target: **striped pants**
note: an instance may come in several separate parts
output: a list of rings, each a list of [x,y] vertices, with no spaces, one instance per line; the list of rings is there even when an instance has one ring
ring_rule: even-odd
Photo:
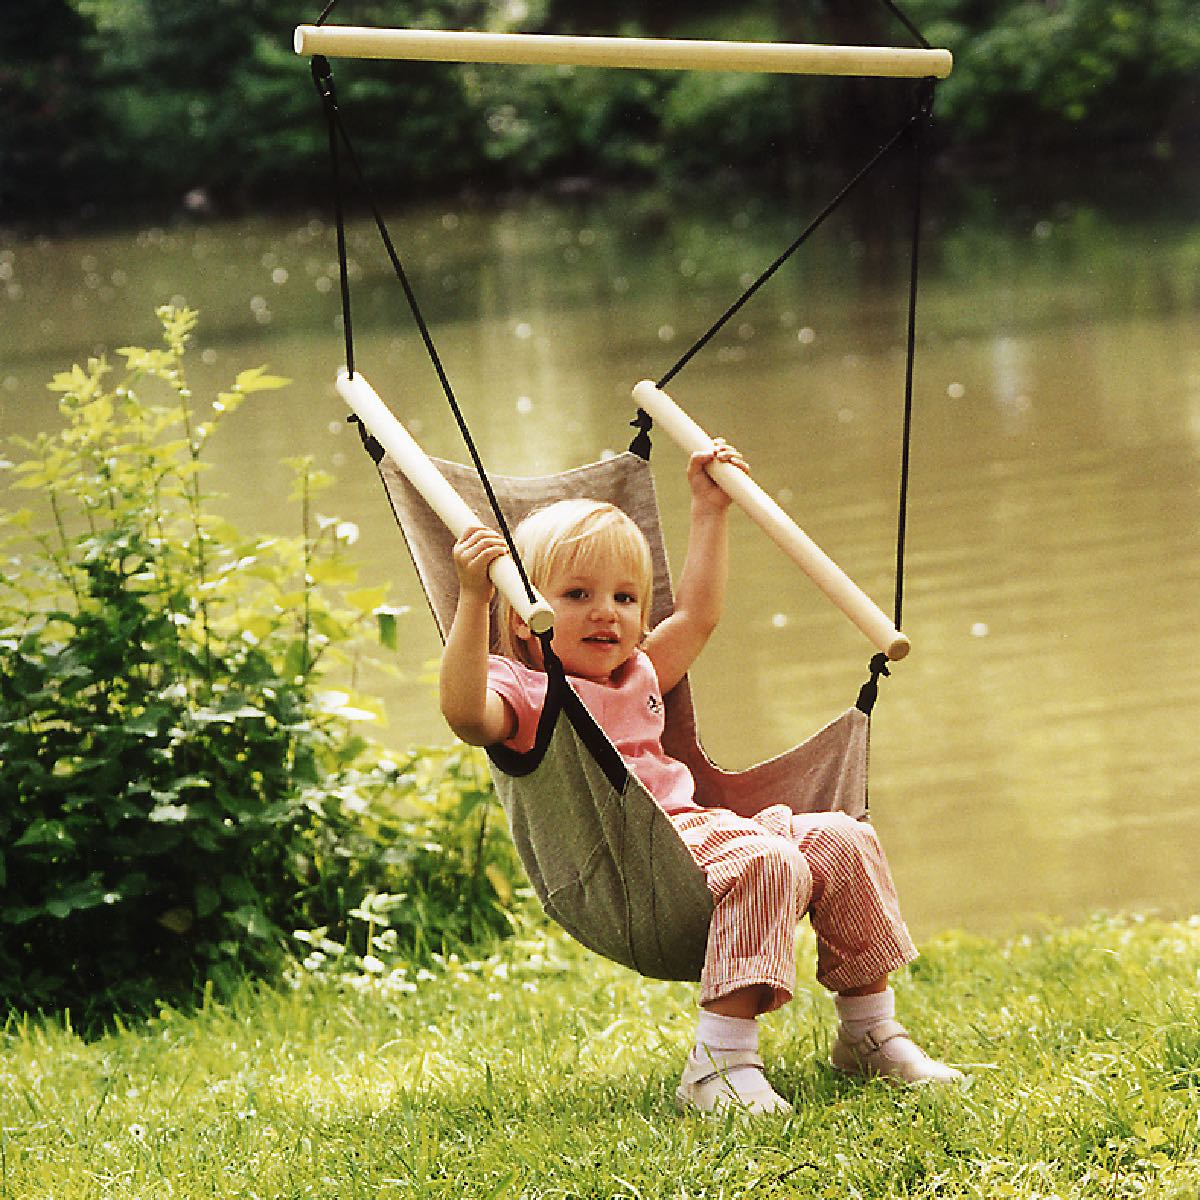
[[[705,875],[715,902],[699,999],[703,1005],[744,987],[766,986],[771,992],[762,1012],[780,1007],[792,998],[795,982],[795,935],[800,918],[808,912],[818,943],[817,979],[827,990],[839,992],[870,984],[918,957],[901,915],[888,864],[873,827],[841,813],[796,814],[778,804],[748,819],[720,809],[675,814],[671,819]]]

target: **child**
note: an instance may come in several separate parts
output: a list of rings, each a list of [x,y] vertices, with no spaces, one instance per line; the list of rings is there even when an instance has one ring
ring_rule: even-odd
[[[690,771],[662,751],[663,696],[679,683],[712,633],[722,610],[726,583],[728,498],[704,469],[715,460],[748,469],[736,450],[717,439],[711,452],[692,455],[688,468],[691,503],[689,542],[672,613],[651,630],[647,626],[653,572],[649,548],[633,521],[613,506],[590,501],[566,500],[531,513],[513,534],[528,575],[556,612],[552,646],[581,699],[670,819],[706,876],[715,904],[701,984],[697,1037],[676,1094],[681,1107],[709,1111],[733,1104],[753,1113],[786,1112],[791,1107],[767,1082],[757,1050],[757,1017],[788,1002],[794,987],[794,935],[799,918],[808,912],[818,939],[818,980],[834,993],[840,1022],[831,1062],[839,1071],[912,1083],[952,1081],[962,1074],[926,1056],[896,1021],[888,974],[917,957],[899,910],[889,869],[872,827],[839,813],[795,815],[783,805],[771,806],[751,819],[695,804]],[[459,539],[453,550],[460,591],[441,666],[440,701],[443,714],[459,738],[476,746],[504,743],[521,752],[532,746],[546,686],[540,643],[502,600],[498,616],[502,655],[489,655],[490,563],[507,550],[499,533],[477,526]]]

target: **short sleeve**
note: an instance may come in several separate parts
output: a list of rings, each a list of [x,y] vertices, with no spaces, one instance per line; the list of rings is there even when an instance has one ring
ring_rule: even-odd
[[[522,753],[532,749],[535,743],[538,726],[547,691],[547,676],[499,655],[489,655],[487,687],[507,702],[518,720],[514,736],[501,744],[515,751]]]

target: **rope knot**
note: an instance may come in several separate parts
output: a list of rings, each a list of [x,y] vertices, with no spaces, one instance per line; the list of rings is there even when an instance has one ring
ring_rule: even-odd
[[[322,55],[316,55],[311,59],[310,68],[313,80],[321,99],[326,102],[336,105],[336,100],[331,65],[326,57]]]
[[[653,426],[653,418],[639,406],[635,418],[628,424],[639,431],[632,441],[629,447],[629,451],[647,461],[651,457],[652,445],[649,433]]]
[[[870,678],[861,687],[856,703],[856,707],[865,714],[869,716],[878,697],[878,684],[881,676],[890,677],[887,656],[881,652],[872,657],[869,664]]]

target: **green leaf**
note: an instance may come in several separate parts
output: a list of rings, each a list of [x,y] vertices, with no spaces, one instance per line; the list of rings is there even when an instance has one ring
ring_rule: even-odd
[[[310,665],[309,651],[304,642],[298,640],[290,643],[284,657],[283,673],[284,677],[289,680],[301,677],[306,673]]]
[[[310,580],[316,584],[345,584],[354,582],[358,575],[358,568],[354,564],[340,560],[327,559],[310,564],[309,571]]]
[[[36,819],[26,830],[20,839],[15,843],[15,847],[53,846],[65,849],[75,848],[75,843],[62,821],[54,820]]]
[[[217,889],[206,883],[198,883],[194,890],[194,901],[196,914],[201,920],[216,911],[220,903],[220,894]]]
[[[150,374],[155,374],[172,366],[173,356],[167,351],[155,349],[149,350],[141,347],[127,346],[117,348],[117,353],[125,358],[127,367],[130,371],[143,372]]]
[[[376,613],[378,625],[378,634],[380,643],[389,650],[395,651],[398,645],[396,616],[394,612],[380,610]]]
[[[501,903],[506,906],[512,902],[513,891],[510,879],[496,864],[488,864],[484,869],[484,873]]]
[[[51,915],[61,919],[68,916],[73,911],[94,907],[102,902],[105,894],[97,879],[93,878],[66,886],[56,895],[48,899],[45,904],[46,910]]]
[[[244,905],[259,900],[259,895],[252,885],[242,876],[227,874],[222,876],[220,883],[221,893],[230,901]]]
[[[344,598],[346,603],[366,614],[373,613],[383,605],[386,599],[388,588],[384,586],[362,588],[346,592]]]
[[[245,370],[239,373],[233,385],[236,390],[245,394],[266,390],[275,390],[288,385],[291,381],[282,377],[265,374],[266,367],[258,367]]]
[[[234,910],[230,914],[230,919],[242,926],[251,937],[266,939],[272,937],[273,927],[269,921],[259,908],[252,906],[244,906]]]

